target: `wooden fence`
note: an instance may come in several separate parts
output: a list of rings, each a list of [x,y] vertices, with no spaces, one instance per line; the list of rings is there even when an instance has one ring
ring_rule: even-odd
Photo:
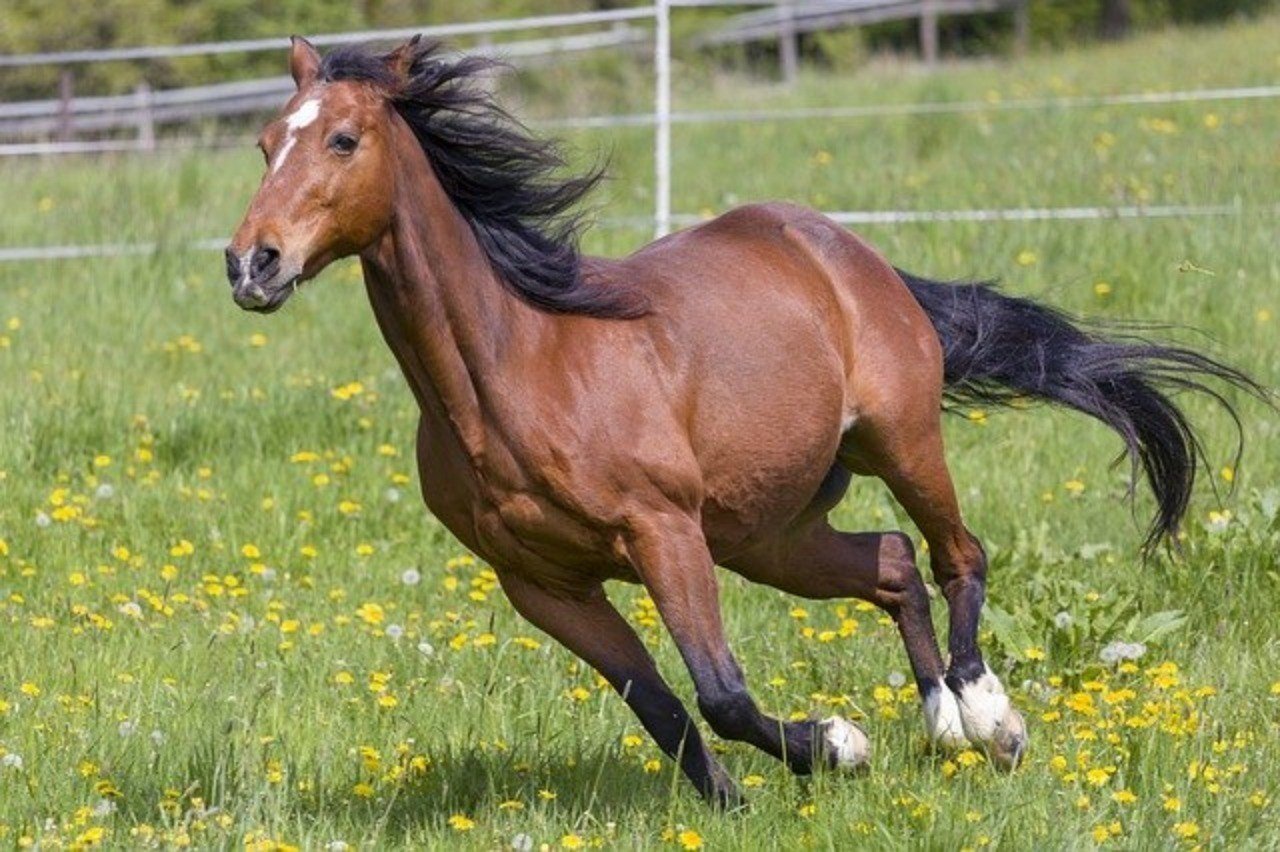
[[[1029,37],[1028,0],[778,0],[773,7],[742,14],[700,36],[695,42],[702,46],[737,45],[776,40],[784,78],[793,81],[798,69],[798,37],[803,34],[843,27],[864,26],[896,20],[919,20],[921,56],[930,64],[937,61],[939,50],[938,25],[940,17],[1010,11],[1014,16],[1015,46],[1019,52],[1025,51]]]
[[[162,125],[257,114],[277,109],[294,90],[294,82],[287,76],[154,91],[144,83],[129,94],[99,97],[76,97],[71,70],[62,71],[58,98],[0,104],[0,139],[53,139],[65,146],[81,135],[131,135],[134,149],[149,150],[155,148],[156,128]],[[601,31],[554,37],[479,45],[468,52],[487,53],[527,66],[553,62],[590,51],[641,47],[652,42],[647,30],[619,23]]]

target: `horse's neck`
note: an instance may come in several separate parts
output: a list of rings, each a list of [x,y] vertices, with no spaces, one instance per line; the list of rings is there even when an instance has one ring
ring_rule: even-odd
[[[502,348],[524,327],[530,313],[498,280],[469,227],[448,198],[425,162],[399,186],[395,219],[384,238],[362,256],[367,290],[381,329],[428,419],[448,421],[474,464],[484,455],[484,381],[499,369]]]

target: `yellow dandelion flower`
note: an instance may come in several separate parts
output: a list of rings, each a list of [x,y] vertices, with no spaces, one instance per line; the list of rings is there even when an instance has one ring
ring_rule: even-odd
[[[574,833],[563,836],[560,840],[560,846],[565,849],[580,849],[586,844],[582,837]]]
[[[1197,823],[1193,821],[1183,821],[1175,824],[1172,829],[1174,834],[1180,838],[1186,840],[1193,840],[1199,836],[1200,829]]]
[[[459,832],[464,832],[469,831],[475,828],[476,824],[472,819],[462,814],[453,814],[448,819],[448,823],[450,827]]]
[[[1111,768],[1094,768],[1087,771],[1085,776],[1086,780],[1090,785],[1097,786],[1104,786],[1109,782],[1112,772]]]
[[[686,829],[677,835],[678,842],[681,848],[685,850],[697,850],[703,848],[703,840],[699,833],[693,830]]]

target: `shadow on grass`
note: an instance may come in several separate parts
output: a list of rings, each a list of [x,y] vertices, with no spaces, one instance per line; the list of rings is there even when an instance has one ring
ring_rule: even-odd
[[[357,758],[331,771],[321,767],[319,774],[289,767],[282,785],[270,786],[232,740],[199,747],[187,764],[188,795],[202,799],[204,809],[216,808],[237,815],[240,821],[314,823],[320,818],[344,831],[393,842],[405,841],[427,830],[441,830],[454,813],[476,818],[501,811],[504,803],[520,802],[522,811],[561,812],[570,820],[586,812],[603,815],[665,807],[673,795],[696,804],[698,798],[683,778],[673,779],[674,764],[664,759],[661,773],[646,773],[635,756],[620,756],[616,747],[595,746],[580,750],[502,751],[472,748],[431,752],[428,770],[394,784],[375,779],[387,770],[386,763],[378,773],[361,772]],[[119,816],[129,822],[159,822],[157,807],[174,785],[144,770],[139,777],[121,779],[126,795],[118,803]],[[359,782],[371,783],[375,792],[371,798],[361,798],[354,790]],[[175,814],[190,808],[190,798],[183,800]]]

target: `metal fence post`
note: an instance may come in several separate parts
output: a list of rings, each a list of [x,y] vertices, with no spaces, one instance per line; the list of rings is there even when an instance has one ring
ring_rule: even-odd
[[[68,67],[61,71],[59,80],[58,116],[56,137],[59,142],[71,142],[73,131],[73,114],[74,82],[73,73]]]
[[[137,137],[137,145],[139,150],[152,151],[156,148],[154,115],[152,107],[152,91],[150,85],[144,81],[135,86]]]
[[[669,233],[671,226],[671,54],[670,31],[670,0],[656,0],[654,9],[655,15],[655,70],[656,82],[655,105],[655,236],[659,238]]]

